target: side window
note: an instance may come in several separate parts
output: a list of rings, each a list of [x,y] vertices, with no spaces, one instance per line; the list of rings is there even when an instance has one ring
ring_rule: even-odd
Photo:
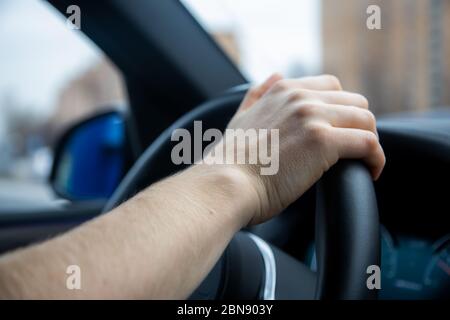
[[[123,84],[120,73],[105,56],[81,31],[69,28],[66,19],[45,1],[37,0],[1,0],[0,5],[0,143],[0,201],[7,200],[15,201],[18,194],[35,199],[50,198],[54,195],[46,184],[52,161],[52,152],[50,147],[60,133],[69,125],[112,104],[125,105],[126,101]]]

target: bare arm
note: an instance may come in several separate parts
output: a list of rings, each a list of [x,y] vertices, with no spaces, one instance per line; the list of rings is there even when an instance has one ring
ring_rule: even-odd
[[[245,177],[231,169],[199,165],[154,185],[113,211],[53,240],[0,257],[0,298],[186,298],[213,266],[231,238],[250,219],[252,195],[241,192]],[[67,290],[66,285],[66,268],[70,265],[78,265],[81,269],[81,290]]]
[[[0,257],[0,298],[186,298],[208,273],[234,234],[247,223],[259,223],[268,220],[298,198],[340,158],[359,158],[366,162],[375,180],[381,173],[385,161],[383,151],[378,141],[374,117],[368,110],[368,101],[359,95],[343,91],[337,79],[329,76],[316,77],[293,80],[281,80],[277,75],[249,92],[229,127],[243,129],[254,128],[279,129],[279,171],[273,176],[261,176],[259,165],[195,165],[179,174],[153,185],[111,212],[54,239]],[[68,290],[66,286],[66,267],[77,264],[81,269],[82,290]],[[236,152],[247,153],[259,145],[255,142]],[[226,136],[218,147],[228,144]]]

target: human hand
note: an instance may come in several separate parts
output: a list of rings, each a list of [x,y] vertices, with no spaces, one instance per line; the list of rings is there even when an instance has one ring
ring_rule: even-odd
[[[250,219],[252,224],[264,222],[280,212],[304,193],[332,166],[340,159],[360,159],[365,162],[374,179],[378,179],[385,165],[385,156],[377,136],[375,116],[368,110],[369,105],[367,99],[361,95],[344,91],[337,77],[327,75],[288,80],[274,75],[261,85],[250,89],[236,114],[228,125],[228,129],[272,129],[279,130],[278,154],[279,158],[279,171],[273,175],[260,175],[261,164],[248,164],[235,166],[252,182],[245,188],[253,188],[259,200],[256,211]],[[245,145],[246,150],[237,150],[243,153],[256,152],[259,140]],[[224,145],[228,143],[225,136]]]

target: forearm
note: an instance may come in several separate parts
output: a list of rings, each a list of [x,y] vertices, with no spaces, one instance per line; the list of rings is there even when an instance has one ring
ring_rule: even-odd
[[[191,293],[213,266],[231,238],[250,219],[255,201],[252,194],[241,188],[246,184],[245,178],[233,170],[203,165],[190,168],[182,173],[154,185],[106,215],[98,218],[64,235],[37,245],[8,254],[0,258],[0,297],[11,298],[185,298]],[[67,290],[65,269],[70,265],[78,265],[81,269],[81,290]]]

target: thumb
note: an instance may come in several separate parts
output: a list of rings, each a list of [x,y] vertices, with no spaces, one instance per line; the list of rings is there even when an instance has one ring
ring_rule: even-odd
[[[274,73],[261,84],[250,88],[245,97],[238,110],[238,112],[244,111],[245,110],[249,108],[258,100],[277,82],[284,78],[278,73]]]

